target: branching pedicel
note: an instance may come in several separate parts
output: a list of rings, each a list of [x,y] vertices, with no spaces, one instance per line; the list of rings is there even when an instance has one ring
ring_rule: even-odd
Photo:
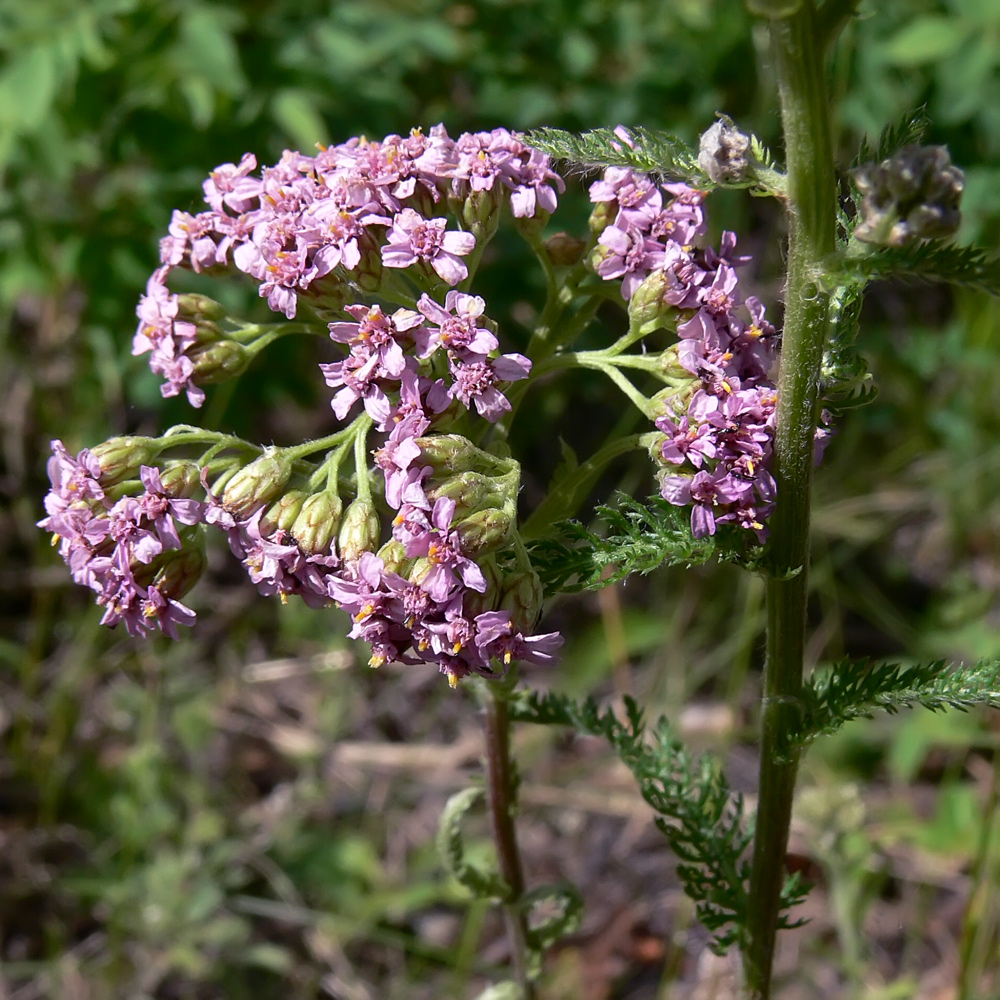
[[[452,682],[518,660],[549,663],[562,637],[534,633],[543,593],[515,521],[521,469],[503,442],[514,410],[507,386],[576,366],[603,370],[658,427],[630,444],[649,449],[658,466],[663,498],[689,509],[695,539],[730,521],[764,539],[775,486],[768,469],[776,390],[768,380],[776,336],[758,299],[739,297],[734,234],[725,233],[719,250],[695,246],[704,233],[703,191],[612,166],[592,187],[591,242],[560,253],[559,236],[546,245],[540,236],[566,185],[546,157],[503,129],[451,139],[441,126],[377,142],[355,139],[308,156],[289,151],[257,174],[253,155],[215,169],[203,186],[208,209],[196,215],[175,212],[155,271],[139,304],[133,353],[146,354],[166,397],[184,392],[196,408],[205,400],[204,385],[235,377],[275,338],[321,332],[348,350],[342,360],[320,366],[339,420],[354,420],[325,440],[262,449],[238,439],[189,426],[174,427],[160,438],[119,438],[73,457],[55,441],[45,526],[56,536],[76,580],[96,591],[106,623],[138,635],[158,629],[173,637],[195,614],[180,601],[202,572],[204,535],[220,529],[260,592],[345,608],[353,618],[352,636],[372,645],[372,666],[391,661],[436,663]],[[547,269],[550,297],[528,353],[500,353],[498,330],[471,289],[483,251],[507,213]],[[171,293],[166,282],[176,267],[220,276],[243,271],[287,322],[261,325],[235,320],[207,296]],[[566,349],[591,318],[593,303],[618,295],[629,314],[629,332],[604,350],[573,352]],[[663,329],[677,337],[656,353],[629,353],[628,347],[653,345]],[[646,397],[624,373],[632,369],[661,386]],[[382,511],[392,520],[385,538]],[[575,513],[568,501],[557,516]]]

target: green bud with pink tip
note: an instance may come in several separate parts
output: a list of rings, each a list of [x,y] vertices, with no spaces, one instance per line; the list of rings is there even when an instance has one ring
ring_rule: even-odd
[[[306,555],[325,555],[331,552],[340,527],[343,510],[342,500],[335,491],[327,489],[313,494],[306,498],[297,517],[291,526],[290,533]]]
[[[146,437],[124,436],[112,438],[90,449],[91,454],[99,460],[101,470],[100,481],[103,487],[113,486],[130,479],[138,478],[140,466],[151,464],[159,450],[154,439]]]
[[[381,525],[378,513],[372,501],[358,497],[344,511],[338,542],[341,557],[347,562],[356,561],[365,552],[375,552],[379,547],[381,531]]]
[[[239,520],[247,518],[262,506],[278,498],[283,492],[290,478],[293,462],[281,449],[267,449],[262,456],[236,472],[227,483],[222,493],[221,506]]]

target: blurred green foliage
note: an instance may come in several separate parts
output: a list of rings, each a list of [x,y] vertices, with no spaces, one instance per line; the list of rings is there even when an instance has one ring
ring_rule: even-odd
[[[185,417],[183,402],[162,400],[143,363],[130,356],[134,311],[173,208],[196,209],[206,172],[251,150],[270,163],[285,149],[445,122],[452,134],[472,128],[641,124],[695,139],[720,110],[774,144],[777,124],[767,78],[757,77],[760,38],[737,0],[329,0],[214,2],[202,0],[0,0],[0,724],[0,972],[19,997],[285,998],[470,996],[485,919],[442,874],[430,841],[444,792],[392,776],[374,791],[330,758],[337,739],[384,745],[448,742],[464,730],[472,708],[431,679],[374,678],[341,649],[342,619],[256,600],[220,560],[202,605],[214,611],[181,646],[141,646],[100,630],[88,594],[74,589],[38,531],[47,440],[58,435],[73,449],[123,430],[151,429]],[[814,660],[869,654],[925,659],[1000,656],[1000,416],[1000,306],[968,293],[880,287],[867,306],[860,343],[882,393],[875,404],[842,420],[817,481]],[[968,179],[962,238],[995,244],[1000,228],[1000,10],[992,0],[867,0],[834,58],[841,162],[848,165],[862,136],[921,103]],[[556,609],[570,638],[557,684],[575,695],[606,692],[636,662],[635,693],[675,717],[693,696],[725,700],[740,721],[756,667],[762,618],[759,582],[725,567],[685,576],[674,570],[629,587],[622,616],[626,666],[609,638],[616,606],[603,604],[602,628],[582,621],[580,605]],[[814,782],[879,781],[893,793],[922,780],[941,793],[920,848],[963,859],[988,856],[968,830],[982,814],[965,766],[991,761],[996,727],[982,715],[856,723],[815,752]],[[326,415],[305,347],[270,356],[231,397],[221,386],[210,399],[208,417],[267,439],[314,432]],[[780,231],[771,207],[726,193],[711,206],[715,224],[737,229],[757,258],[760,291],[773,309],[780,295]],[[830,867],[841,901],[877,896],[876,861],[845,839]],[[535,278],[515,264],[484,290],[493,314],[522,317]],[[979,900],[969,931],[987,955],[1000,925],[996,892]],[[556,422],[572,402],[561,385],[538,401],[541,426]],[[560,455],[541,435],[527,448],[542,481]],[[432,944],[427,929],[442,912],[457,926],[457,943]],[[583,382],[587,410],[618,406],[602,385]],[[621,469],[619,484],[641,494],[643,472]],[[233,307],[262,308],[234,292]]]

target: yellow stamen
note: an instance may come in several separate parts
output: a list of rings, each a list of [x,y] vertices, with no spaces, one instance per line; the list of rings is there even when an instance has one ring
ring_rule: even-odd
[[[747,466],[749,474],[752,475],[754,474],[755,467],[752,459],[747,459]]]
[[[461,651],[462,647],[462,643],[458,641],[453,644],[452,650],[453,648],[453,654],[456,655]]]
[[[459,682],[459,678],[454,674],[448,673],[448,680],[449,686],[453,689],[457,688]]]
[[[503,659],[505,665],[509,665],[512,659],[512,655],[509,649],[504,652]]]
[[[386,662],[386,658],[380,654],[373,654],[368,662],[371,669],[376,669]]]

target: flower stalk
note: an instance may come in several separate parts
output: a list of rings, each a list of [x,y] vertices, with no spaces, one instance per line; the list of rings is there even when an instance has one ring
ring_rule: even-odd
[[[525,883],[514,823],[516,803],[516,778],[510,750],[510,726],[507,698],[512,685],[503,681],[484,684],[485,740],[489,821],[501,875],[509,890],[509,896],[503,905],[511,948],[514,977],[522,989],[525,1000],[534,1000],[535,993],[529,970],[529,944],[526,917],[518,904],[524,893]]]
[[[752,1000],[768,1000],[771,994],[771,972],[785,876],[785,856],[798,761],[783,745],[782,737],[800,710],[805,638],[811,483],[822,352],[829,321],[829,297],[819,282],[823,259],[834,251],[836,193],[823,44],[817,33],[812,0],[805,0],[792,13],[770,19],[771,56],[778,87],[787,158],[789,238],[785,314],[779,383],[773,471],[777,486],[777,504],[771,522],[770,548],[775,574],[767,583],[767,650],[762,701],[760,786],[751,877],[748,934],[744,957],[747,982]]]

